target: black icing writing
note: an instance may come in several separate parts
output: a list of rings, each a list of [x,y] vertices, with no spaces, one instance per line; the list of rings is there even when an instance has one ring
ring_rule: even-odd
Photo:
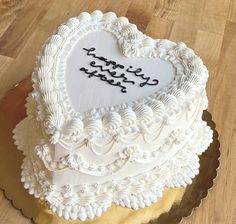
[[[101,56],[97,56],[95,53],[91,53],[94,52],[96,49],[92,47],[93,48],[86,49],[88,48],[83,48],[83,50],[87,51],[87,55],[100,60],[106,63],[104,64],[107,66],[112,65],[113,70],[114,69],[119,68],[124,69],[125,67],[126,66],[116,63],[118,62],[113,61]]]
[[[134,74],[136,77],[140,77],[144,80],[146,81],[139,84],[141,88],[142,87],[146,85],[150,85],[153,86],[158,84],[160,82],[156,79],[151,80],[151,82],[148,81],[152,78],[148,77],[144,77],[146,76],[143,74],[138,74],[143,71],[141,70],[143,69],[139,68],[135,69],[137,70],[129,70],[133,68],[132,66],[128,66],[130,67],[126,69],[126,72]]]
[[[113,78],[122,78],[122,81],[126,83],[130,83],[134,85],[135,83],[135,82],[131,80],[127,80],[129,79],[124,75],[126,74],[122,73],[119,75],[115,75],[117,74],[116,71],[110,71],[110,69],[104,69],[102,65],[99,65],[95,63],[97,62],[93,61],[91,63],[90,61],[90,66],[91,66],[95,68],[100,68],[101,72],[102,71],[108,72]]]
[[[88,73],[88,78],[96,77],[100,78],[101,81],[104,81],[111,85],[116,86],[121,88],[121,92],[124,93],[128,92],[127,91],[126,87],[121,84],[121,82],[115,82],[115,80],[113,79],[108,79],[106,76],[106,75],[98,73],[99,72],[95,70],[91,72],[87,69],[87,68],[84,67],[80,68],[80,71],[82,71],[86,73],[87,75]]]
[[[83,48],[87,53],[87,55],[99,60],[105,63],[105,65],[101,65],[96,63],[95,61],[91,61],[89,65],[94,68],[98,68],[101,72],[105,72],[109,74],[112,78],[116,78],[115,79],[120,78],[123,83],[129,83],[133,85],[135,84],[135,81],[131,80],[126,77],[127,73],[131,74],[142,79],[144,81],[140,83],[139,84],[140,87],[144,87],[145,85],[154,86],[158,85],[159,81],[156,79],[151,79],[151,77],[147,76],[143,73],[141,68],[134,69],[133,66],[129,66],[128,68],[123,65],[116,62],[108,59],[102,56],[98,56],[95,54],[95,50],[97,50],[93,47],[91,48]],[[101,80],[106,82],[111,85],[120,87],[121,88],[121,92],[126,93],[127,91],[126,86],[122,85],[119,81],[117,82],[116,83],[114,79],[110,79],[104,74],[100,74],[97,70],[95,70],[91,72],[86,68],[82,67],[81,69],[80,67],[80,71],[84,71],[87,75],[88,73],[88,78],[95,77],[99,77],[100,79]],[[110,68],[112,68],[113,70],[118,69],[123,69],[124,71],[125,72],[120,72],[117,75],[117,71],[112,71]],[[109,66],[112,66],[109,68],[106,68]],[[105,67],[103,66],[107,66],[107,67],[103,68]]]

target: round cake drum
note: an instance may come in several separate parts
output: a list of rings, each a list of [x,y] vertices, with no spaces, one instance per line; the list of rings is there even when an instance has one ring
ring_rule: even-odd
[[[12,131],[19,121],[26,117],[25,100],[28,94],[32,89],[32,85],[30,78],[20,83],[15,88],[8,92],[5,98],[0,102],[0,142],[1,146],[0,155],[0,186],[4,191],[7,198],[12,201],[13,206],[21,210],[22,214],[27,217],[32,219],[35,223],[44,224],[80,223],[93,224],[103,223],[110,224],[140,223],[171,224],[175,224],[180,222],[182,218],[190,215],[193,209],[199,206],[202,199],[206,197],[208,190],[212,187],[214,178],[216,177],[219,164],[218,160],[220,155],[218,136],[214,123],[209,112],[204,111],[203,115],[203,119],[213,129],[213,141],[207,150],[200,157],[200,173],[194,178],[193,183],[185,188],[179,188],[171,189],[165,188],[163,196],[155,203],[148,207],[136,211],[116,205],[112,205],[102,216],[94,219],[83,222],[79,221],[67,221],[50,211],[45,203],[28,194],[28,192],[20,181],[21,164],[24,157],[21,151],[17,150],[12,138]]]

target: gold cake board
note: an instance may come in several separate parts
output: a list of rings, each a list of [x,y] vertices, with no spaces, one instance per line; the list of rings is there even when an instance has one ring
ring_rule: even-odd
[[[191,215],[193,209],[199,206],[202,199],[206,197],[209,189],[213,186],[213,182],[217,174],[217,169],[219,165],[220,150],[219,152],[220,145],[214,123],[209,112],[204,111],[203,118],[214,131],[213,143],[209,147],[207,151],[200,157],[200,172],[198,176],[194,178],[193,183],[186,188],[165,189],[163,197],[151,206],[135,211],[134,210],[114,205],[100,217],[83,222],[79,221],[67,221],[51,212],[43,202],[28,194],[28,192],[20,181],[21,164],[23,159],[22,152],[16,149],[12,137],[12,131],[17,123],[21,120],[26,117],[25,104],[25,99],[28,93],[32,90],[30,77],[17,85],[10,91],[6,94],[5,98],[1,100],[0,105],[0,188],[4,190],[6,198],[11,200],[14,207],[21,210],[22,214],[27,217],[32,219],[32,221],[38,224],[77,224],[81,223],[86,224],[139,224],[143,223],[162,224],[176,224],[180,222],[182,218]],[[33,129],[27,131],[33,131]]]

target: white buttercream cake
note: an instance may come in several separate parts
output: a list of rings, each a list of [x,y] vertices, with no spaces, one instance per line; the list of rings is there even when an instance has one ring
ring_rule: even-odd
[[[84,12],[61,25],[58,29],[45,43],[37,59],[37,64],[32,75],[33,89],[27,99],[27,117],[17,125],[14,131],[15,143],[25,156],[22,166],[21,179],[30,194],[47,202],[52,211],[67,219],[92,219],[103,214],[113,203],[128,208],[137,209],[149,206],[161,198],[164,188],[186,187],[199,172],[199,157],[208,147],[212,140],[212,131],[202,119],[202,113],[207,107],[206,84],[208,77],[208,72],[201,59],[183,43],[176,43],[163,39],[152,39],[141,32],[124,17],[117,17],[113,12],[104,13],[96,11],[91,14]]]

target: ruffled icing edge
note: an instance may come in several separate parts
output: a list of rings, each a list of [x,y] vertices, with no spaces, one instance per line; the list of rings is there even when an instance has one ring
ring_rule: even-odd
[[[201,59],[189,48],[183,43],[175,43],[168,40],[155,40],[141,33],[134,24],[130,24],[127,18],[123,17],[117,18],[116,13],[110,12],[104,14],[97,10],[90,14],[86,12],[81,13],[78,17],[71,18],[59,27],[57,31],[49,38],[43,47],[38,57],[37,65],[32,76],[34,90],[32,95],[37,104],[37,110],[36,114],[37,118],[43,122],[47,134],[51,135],[51,143],[57,143],[63,135],[73,142],[76,135],[79,136],[83,132],[87,132],[99,135],[102,129],[110,133],[114,133],[121,129],[127,132],[131,132],[144,125],[148,125],[160,120],[169,120],[180,111],[191,105],[195,98],[202,97],[206,97],[205,88],[208,77],[208,72]],[[55,64],[65,46],[69,45],[73,46],[72,38],[74,33],[79,32],[85,34],[92,30],[104,30],[113,33],[117,38],[120,46],[125,56],[130,57],[146,57],[159,58],[165,60],[170,61],[176,69],[176,75],[173,81],[167,86],[149,96],[132,102],[110,107],[91,110],[84,114],[80,114],[71,107],[66,91],[64,77],[54,74],[54,68]],[[65,129],[72,131],[69,134],[64,132]],[[205,107],[207,107],[207,101]]]
[[[25,136],[21,134],[25,132],[25,125],[32,126],[35,122],[32,118],[27,118],[19,123],[15,129],[13,138],[19,149],[24,151],[25,157],[22,165],[21,180],[28,191],[36,197],[46,201],[52,211],[66,219],[79,219],[83,221],[86,219],[92,219],[100,216],[114,203],[121,206],[130,208],[137,209],[149,206],[160,198],[165,187],[173,188],[178,187],[186,187],[199,172],[199,157],[208,147],[213,140],[213,132],[209,126],[203,121],[197,121],[196,127],[201,136],[198,143],[190,141],[169,160],[165,162],[162,166],[156,167],[152,170],[144,173],[140,176],[130,177],[124,179],[126,188],[122,190],[122,185],[113,181],[108,182],[108,187],[115,187],[115,194],[109,194],[105,193],[97,196],[93,195],[90,201],[79,201],[76,199],[81,198],[81,194],[92,192],[100,186],[93,185],[80,189],[73,189],[77,186],[67,185],[60,187],[51,184],[47,175],[44,170],[42,161],[33,158],[32,150],[33,146],[41,139],[40,134],[41,132],[40,127],[36,127],[34,140],[29,143],[25,141]]]

